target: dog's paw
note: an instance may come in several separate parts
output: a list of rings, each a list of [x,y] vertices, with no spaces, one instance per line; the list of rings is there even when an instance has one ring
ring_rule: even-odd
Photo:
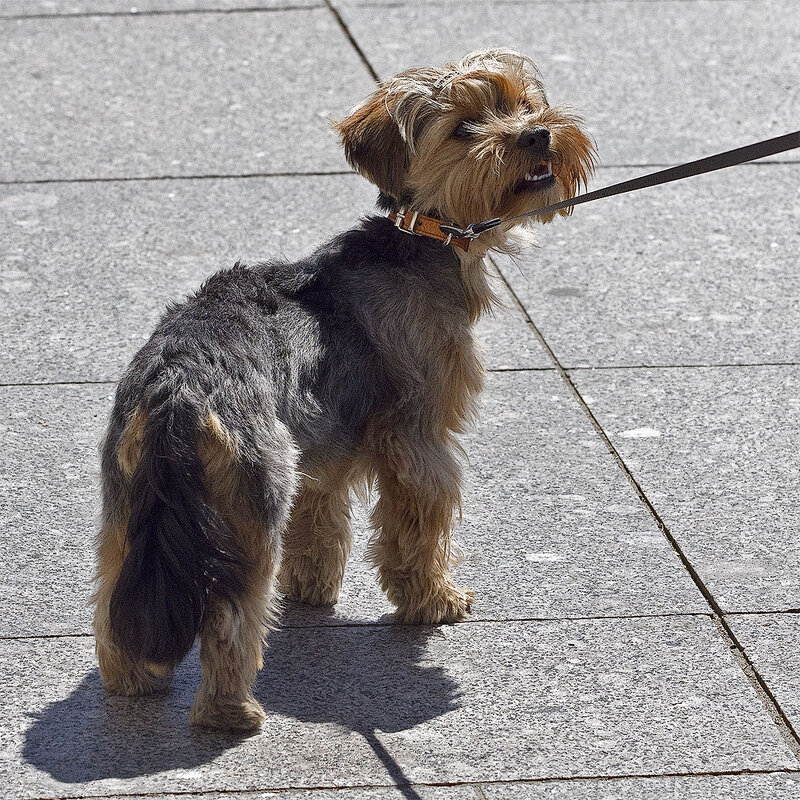
[[[168,689],[172,678],[172,668],[166,665],[154,665],[109,663],[108,659],[101,659],[100,664],[101,678],[106,689],[109,693],[128,697],[142,696],[162,692]]]
[[[280,590],[285,596],[294,600],[316,606],[334,606],[338,600],[341,581],[341,577],[338,573],[325,576],[320,568],[312,564],[310,558],[302,557],[284,557],[278,577],[278,582]]]
[[[245,732],[256,732],[261,729],[266,718],[265,712],[260,704],[253,697],[242,699],[224,697],[196,699],[190,715],[190,724],[198,727]]]
[[[412,599],[398,605],[396,616],[398,620],[404,623],[427,624],[454,623],[465,619],[471,610],[474,599],[474,590],[449,584],[432,592],[420,602],[416,602]]]

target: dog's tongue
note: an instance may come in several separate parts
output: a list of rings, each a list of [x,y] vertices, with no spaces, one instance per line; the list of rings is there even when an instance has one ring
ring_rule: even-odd
[[[548,162],[542,162],[535,167],[530,173],[534,176],[546,175],[549,171],[550,167]]]

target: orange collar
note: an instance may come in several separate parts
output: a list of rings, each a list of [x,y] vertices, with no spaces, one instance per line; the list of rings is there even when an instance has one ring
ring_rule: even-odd
[[[466,238],[456,238],[441,231],[440,227],[444,222],[436,218],[423,215],[418,212],[412,212],[404,206],[389,213],[388,218],[394,223],[396,228],[402,232],[410,234],[423,236],[437,240],[460,248],[466,252],[469,252],[470,240]]]

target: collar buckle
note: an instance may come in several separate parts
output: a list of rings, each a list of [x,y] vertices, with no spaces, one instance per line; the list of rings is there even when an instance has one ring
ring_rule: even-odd
[[[408,210],[405,206],[401,206],[396,213],[395,226],[401,232],[412,235],[420,235],[415,230],[415,226],[419,216],[419,211],[414,211],[411,216],[411,219],[407,227],[402,227]]]

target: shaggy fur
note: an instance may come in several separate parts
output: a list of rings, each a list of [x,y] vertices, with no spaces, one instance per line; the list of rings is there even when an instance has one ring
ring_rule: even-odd
[[[473,592],[456,585],[451,578],[453,518],[461,503],[458,435],[472,419],[484,376],[474,348],[470,326],[493,303],[482,258],[487,247],[508,247],[508,225],[492,231],[465,253],[433,240],[403,233],[384,217],[371,217],[297,263],[270,262],[220,271],[184,303],[171,307],[121,379],[103,450],[103,520],[99,536],[95,626],[101,674],[108,691],[136,695],[162,688],[199,633],[202,679],[190,720],[205,727],[256,729],[265,717],[251,690],[268,628],[275,622],[278,589],[300,601],[323,605],[337,601],[350,544],[349,498],[352,487],[376,486],[379,496],[371,517],[375,532],[369,551],[381,584],[404,623],[456,622],[469,612]],[[591,169],[594,150],[573,113],[549,106],[532,62],[511,51],[488,49],[443,67],[410,70],[385,83],[337,125],[349,162],[377,186],[384,209],[402,205],[460,226],[489,217],[512,215],[572,196]],[[545,173],[549,162],[554,176],[533,183],[526,175]]]

